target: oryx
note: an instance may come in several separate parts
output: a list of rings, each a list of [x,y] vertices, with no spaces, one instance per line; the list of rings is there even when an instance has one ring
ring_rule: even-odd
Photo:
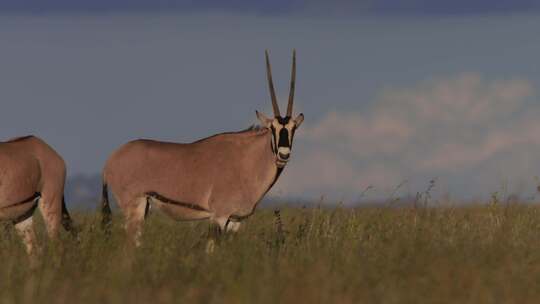
[[[303,114],[292,117],[295,87],[296,57],[293,50],[292,72],[286,116],[281,116],[274,89],[268,52],[265,52],[268,84],[274,113],[274,118],[269,118],[256,111],[262,127],[253,127],[243,131],[222,133],[190,143],[175,143],[141,139],[132,141],[122,146],[113,153],[107,161],[103,171],[102,212],[105,226],[110,220],[110,208],[108,198],[108,188],[110,188],[126,220],[126,229],[137,245],[141,230],[141,225],[151,205],[176,220],[197,220],[208,219],[217,226],[220,231],[237,230],[241,220],[251,215],[259,202],[275,183],[289,160],[295,132],[304,120]]]
[[[64,161],[58,153],[40,138],[33,136],[18,137],[5,142],[0,142],[0,220],[12,222],[25,243],[28,253],[33,253],[36,247],[32,216],[36,207],[39,206],[49,237],[56,237],[61,223],[67,231],[74,231],[71,218],[66,208],[64,197],[64,188],[66,169]]]

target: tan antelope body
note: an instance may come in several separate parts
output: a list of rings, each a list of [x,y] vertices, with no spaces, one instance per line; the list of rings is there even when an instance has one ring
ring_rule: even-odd
[[[251,128],[244,131],[218,134],[192,143],[172,143],[147,140],[135,140],[124,145],[114,152],[107,161],[103,173],[103,194],[102,209],[105,224],[110,220],[110,210],[107,191],[110,188],[126,218],[126,229],[136,242],[141,232],[141,225],[151,205],[173,218],[180,220],[194,220],[209,219],[219,226],[221,230],[237,229],[240,221],[253,213],[258,203],[277,180],[288,160],[291,150],[294,133],[303,120],[302,113],[296,119],[291,118],[294,93],[295,59],[293,54],[293,71],[287,116],[281,117],[274,92],[268,55],[266,54],[268,78],[275,118],[270,119],[257,112],[257,116],[264,126],[260,128]]]
[[[35,209],[39,205],[49,237],[56,237],[61,223],[66,230],[72,230],[72,222],[65,205],[64,196],[64,188],[66,169],[63,159],[48,145],[42,140],[33,136],[26,136],[0,143],[0,220],[12,222],[25,242],[28,252],[31,253],[35,247],[35,237],[33,229],[32,216]]]

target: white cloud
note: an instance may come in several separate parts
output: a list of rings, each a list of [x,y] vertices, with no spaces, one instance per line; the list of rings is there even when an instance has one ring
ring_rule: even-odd
[[[497,190],[502,179],[517,180],[532,179],[540,169],[540,104],[530,102],[535,93],[531,83],[524,79],[488,80],[475,73],[464,73],[454,77],[431,79],[410,88],[385,87],[369,107],[356,112],[344,111],[329,112],[319,121],[307,122],[299,134],[294,161],[277,186],[281,192],[289,194],[324,193],[328,194],[359,193],[368,185],[373,185],[381,194],[389,191],[404,179],[426,184],[431,178],[438,177],[440,182],[449,184],[446,188],[463,191],[470,195],[478,195]],[[452,185],[468,185],[468,189],[452,189]],[[410,191],[419,191],[418,184],[412,183]]]

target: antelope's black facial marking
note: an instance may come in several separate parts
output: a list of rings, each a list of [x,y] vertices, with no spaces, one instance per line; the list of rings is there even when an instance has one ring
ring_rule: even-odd
[[[272,134],[273,138],[272,145],[273,150],[277,158],[278,166],[284,166],[290,158],[290,155],[292,147],[293,138],[296,127],[295,121],[288,116],[286,117],[275,117],[272,121],[270,127]]]
[[[292,117],[286,116],[288,117],[276,117],[277,120],[280,124],[284,125],[288,124],[291,118]]]
[[[277,115],[273,118],[269,118],[256,110],[257,117],[265,127],[271,131],[271,147],[272,151],[276,157],[276,163],[279,168],[283,168],[289,159],[292,148],[292,144],[296,129],[300,126],[304,119],[303,114],[298,115],[295,119],[290,116],[281,117]]]
[[[290,147],[289,140],[289,133],[287,129],[286,128],[282,128],[280,131],[279,138],[278,147]]]

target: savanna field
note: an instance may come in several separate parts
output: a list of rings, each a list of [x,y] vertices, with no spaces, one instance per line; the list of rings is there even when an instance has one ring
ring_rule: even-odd
[[[58,243],[47,243],[42,223],[38,223],[38,235],[43,245],[41,259],[32,264],[26,255],[23,245],[8,225],[0,236],[0,303],[536,303],[540,302],[540,207],[535,205],[488,203],[469,207],[335,208],[281,208],[281,225],[271,209],[261,209],[248,219],[237,235],[222,238],[212,255],[205,252],[208,224],[204,222],[175,222],[153,212],[146,223],[142,248],[132,249],[127,244],[120,215],[115,217],[112,232],[108,238],[99,228],[99,218],[94,213],[75,213],[74,218],[82,230],[77,242],[65,232]]]

